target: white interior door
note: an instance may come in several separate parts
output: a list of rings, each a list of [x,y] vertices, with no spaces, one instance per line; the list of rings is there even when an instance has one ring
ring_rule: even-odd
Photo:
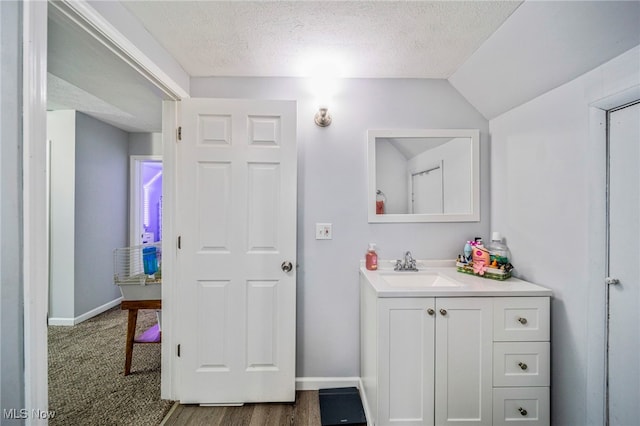
[[[633,105],[610,113],[609,122],[610,179],[609,184],[609,276],[619,281],[617,285],[609,286],[609,424],[620,426],[638,424],[637,408],[640,401],[640,263],[638,259],[638,246],[640,239],[640,102]]]
[[[181,348],[178,362],[179,397],[183,403],[231,403],[293,401],[295,397],[296,215],[296,103],[291,101],[275,101],[189,99],[181,101],[182,142],[178,142],[177,201],[177,229],[181,238],[177,258],[177,341]]]

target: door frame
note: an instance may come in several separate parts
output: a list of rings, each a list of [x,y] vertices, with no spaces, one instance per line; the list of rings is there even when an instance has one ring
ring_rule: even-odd
[[[162,297],[162,311],[163,319],[161,351],[161,399],[178,400],[175,354],[175,328],[173,318],[176,311],[176,260],[178,247],[176,225],[176,187],[177,165],[177,138],[178,118],[180,103],[176,101],[164,101],[162,115],[163,165],[163,222],[162,261],[163,286]]]
[[[46,117],[47,45],[47,2],[26,1],[22,3],[23,13],[22,31],[23,37],[22,55],[23,137],[23,155],[22,159],[23,187],[22,193],[23,205],[23,249],[22,256],[23,262],[24,336],[24,407],[29,413],[33,410],[48,410],[48,367],[47,330],[49,275],[49,248],[48,227],[46,159],[47,152]],[[28,415],[26,425],[34,424],[39,421]]]
[[[606,218],[605,233],[606,237],[605,252],[605,277],[611,277],[611,266],[610,262],[611,256],[611,199],[610,195],[611,175],[611,114],[616,111],[638,104],[640,101],[640,94],[634,100],[609,108],[605,111],[606,117],[606,212],[605,210]],[[610,367],[610,315],[611,285],[605,283],[605,317],[604,340],[604,358],[605,362],[604,375],[604,393],[605,405],[604,403],[605,426],[610,425],[610,391],[609,387]]]
[[[75,22],[92,37],[101,42],[163,92],[170,101],[163,102],[163,145],[168,153],[175,140],[175,131],[165,132],[165,121],[175,125],[175,101],[189,97],[189,93],[166,73],[161,66],[143,52],[125,35],[85,0],[63,0],[56,2],[29,0],[22,3],[22,78],[23,120],[22,124],[23,222],[22,227],[23,237],[22,258],[24,319],[24,407],[27,411],[48,409],[48,339],[47,332],[49,257],[47,197],[46,161],[47,57],[47,31],[48,7],[55,7]],[[166,357],[171,340],[170,330],[163,330],[162,398],[171,399],[171,384],[166,375],[170,372],[171,357]],[[172,244],[168,244],[164,266],[171,262],[171,253],[176,253]],[[168,202],[174,201],[164,191],[172,186],[165,179],[163,187],[163,197]],[[30,417],[25,420],[27,425],[39,423],[38,419]],[[170,281],[172,277],[165,268],[165,280]],[[164,315],[168,314],[165,304]]]
[[[591,195],[588,216],[588,249],[592,259],[605,259],[607,238],[607,187],[606,183],[607,165],[607,112],[640,98],[640,85],[635,85],[612,95],[600,99],[588,104],[589,124],[587,145],[589,173],[587,184]],[[589,262],[587,290],[589,294],[588,301],[588,328],[590,332],[587,338],[587,350],[590,355],[587,365],[587,384],[591,394],[600,399],[601,404],[588,404],[587,409],[587,418],[594,420],[599,419],[602,425],[606,425],[608,407],[606,381],[606,344],[607,338],[606,333],[607,291],[605,280],[607,275],[606,262]]]

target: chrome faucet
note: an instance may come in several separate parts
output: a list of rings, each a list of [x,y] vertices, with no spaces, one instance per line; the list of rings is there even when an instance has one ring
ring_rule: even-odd
[[[411,252],[407,251],[404,256],[404,260],[396,260],[396,264],[394,268],[395,271],[416,271],[418,270],[416,266],[416,260],[412,256]]]

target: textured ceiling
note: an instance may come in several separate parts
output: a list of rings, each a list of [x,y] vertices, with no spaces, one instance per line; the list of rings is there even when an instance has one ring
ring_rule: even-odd
[[[125,13],[131,13],[183,68],[190,76],[313,76],[313,64],[324,56],[338,61],[334,75],[343,77],[438,78],[448,79],[454,87],[488,119],[492,118],[588,71],[640,43],[640,1],[541,1],[469,2],[447,1],[220,1],[143,0],[123,2]],[[49,103],[51,107],[76,109],[128,131],[156,132],[161,130],[161,93],[121,60],[50,7],[49,32]]]
[[[319,56],[340,63],[342,77],[447,78],[490,36],[522,2],[516,1],[489,1],[469,2],[447,1],[192,1],[149,1],[122,2],[191,76],[309,76],[311,67]]]

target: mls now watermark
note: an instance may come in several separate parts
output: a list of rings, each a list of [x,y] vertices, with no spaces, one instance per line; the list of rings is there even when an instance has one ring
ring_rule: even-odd
[[[3,409],[3,418],[6,419],[50,419],[55,417],[55,411],[49,411],[37,409],[27,410],[29,409],[19,409],[14,408],[10,409]]]

